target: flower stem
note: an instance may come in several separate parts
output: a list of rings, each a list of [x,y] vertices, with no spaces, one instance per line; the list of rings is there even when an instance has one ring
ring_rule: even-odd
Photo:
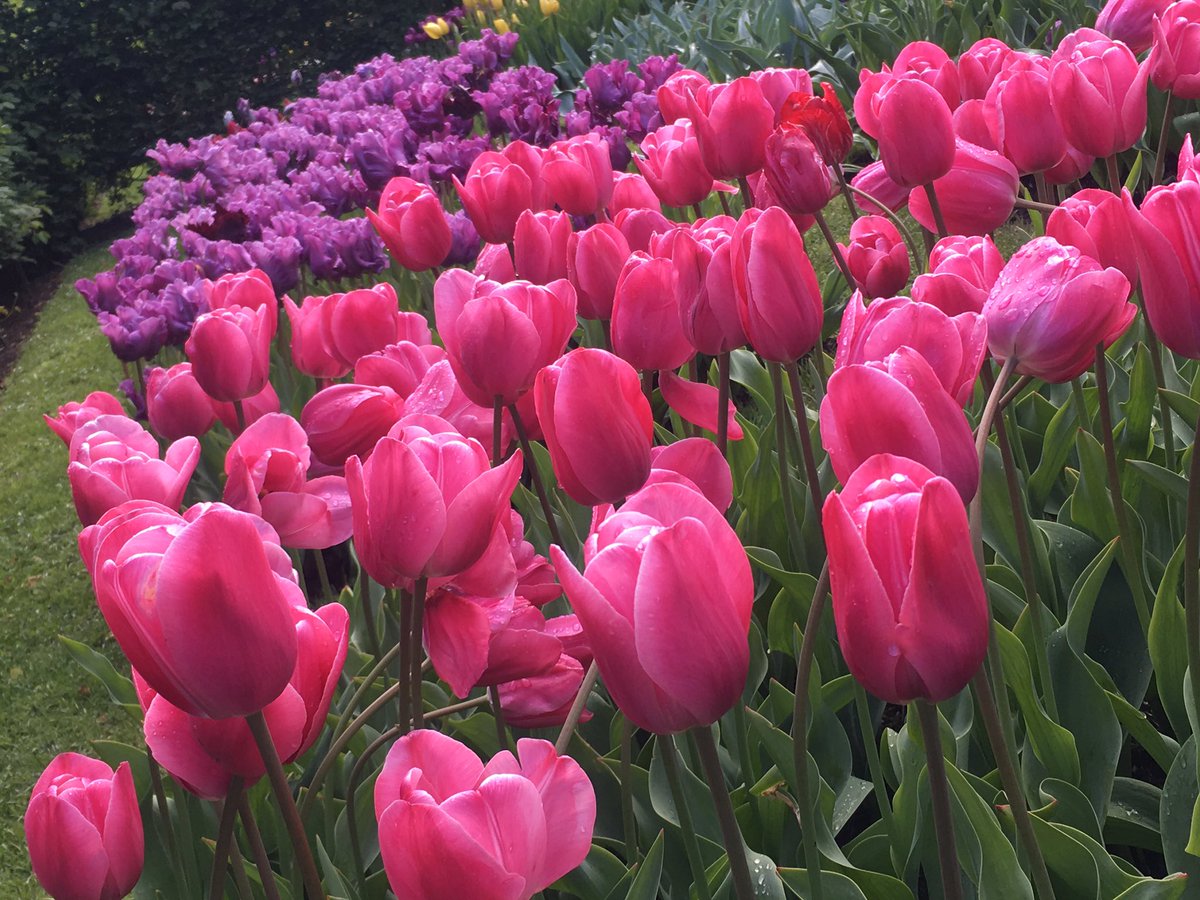
[[[190,893],[187,874],[188,867],[183,864],[179,853],[169,809],[160,767],[157,763],[151,750],[147,746],[146,754],[153,792],[162,828],[164,844],[169,856],[174,861],[185,896]]]
[[[718,749],[712,734],[711,726],[699,726],[691,729],[715,807],[729,861],[734,893],[738,900],[753,900],[754,896],[744,842],[735,814],[722,769]]]
[[[808,424],[807,411],[797,364],[794,360],[785,366],[791,392],[805,470],[808,483],[809,492],[816,514],[820,515],[823,500],[818,470]]]
[[[1166,93],[1163,117],[1158,140],[1152,182],[1152,186],[1160,184],[1162,180],[1165,168],[1165,162],[1169,139],[1172,120],[1172,108],[1174,95],[1169,89]]]
[[[317,570],[319,581],[324,598],[331,600],[336,599],[336,595],[332,587],[322,549],[314,549],[312,552],[315,559],[315,566]]]
[[[782,380],[782,366],[778,364],[769,364],[771,379],[775,397],[776,443],[780,492],[790,544],[797,560],[801,558],[803,550],[801,535],[793,504],[793,498],[791,489],[787,448],[788,415]]]
[[[852,291],[856,289],[857,284],[851,273],[847,262],[822,212],[818,210],[812,214],[831,251],[833,258],[841,273],[847,282],[848,289]]]
[[[226,871],[235,826],[238,800],[243,791],[243,780],[238,776],[231,776],[221,813],[213,860],[210,883],[209,900],[221,900],[224,894]]]
[[[890,209],[883,202],[867,192],[847,182],[846,187],[854,194],[864,198],[893,223],[904,237],[905,242],[913,259],[914,263],[912,271],[914,275],[923,273],[928,270],[927,258],[921,258],[918,254],[917,249],[918,245],[914,236],[903,219]]]
[[[698,896],[702,900],[712,900],[695,830],[682,784],[679,754],[673,735],[662,734],[657,737],[662,749],[662,758],[680,825],[685,848]]]
[[[634,811],[632,787],[632,743],[633,725],[627,717],[622,716],[620,742],[620,796],[623,836],[627,866],[631,866],[636,862],[638,849],[636,822]]]
[[[366,765],[380,747],[400,736],[400,726],[394,726],[390,729],[386,730],[367,746],[352,768],[347,782],[345,807],[347,816],[348,833],[354,864],[354,873],[361,896],[367,893],[365,870],[366,864],[363,856],[357,821],[355,813],[357,788]]]
[[[816,795],[809,780],[808,755],[808,713],[809,687],[816,642],[829,592],[829,569],[826,561],[819,575],[806,621],[797,661],[792,732],[796,800],[799,810],[805,856],[813,897],[817,900],[823,900],[823,891],[820,857],[816,842]]]
[[[1106,163],[1107,175],[1111,192],[1120,196],[1122,186],[1119,175],[1117,158],[1115,154],[1106,157]]]
[[[599,673],[597,663],[593,660],[584,677],[555,743],[555,750],[560,755],[565,752],[570,742],[571,737],[586,706],[587,701]]]
[[[412,614],[414,606],[408,599],[403,591],[399,591],[400,614],[399,619],[400,624],[397,642],[400,648],[400,653],[397,660],[397,684],[401,688],[398,694],[397,719],[404,729],[401,733],[407,733],[412,716],[411,701],[412,691],[409,683],[411,668],[410,656],[411,652]]]
[[[246,419],[242,400],[234,400],[233,403],[236,417],[236,421],[239,435],[246,429]]]
[[[859,217],[859,211],[854,203],[852,194],[844,172],[840,164],[837,164],[832,167],[839,186],[839,189],[846,203],[850,217],[852,223]]]
[[[730,394],[730,353],[727,351],[717,356],[718,370],[717,434],[717,446],[723,457],[727,457],[728,443],[728,409]]]
[[[1004,392],[1004,388],[1017,365],[1017,357],[1010,357],[1004,363],[994,383],[991,387],[976,432],[976,449],[980,472],[981,485],[986,446],[991,429],[999,410],[999,402]],[[972,498],[968,509],[970,529],[976,551],[977,562],[983,572],[982,529],[982,489]]]
[[[948,232],[939,201],[937,196],[935,187],[933,182],[929,182],[924,185],[924,190],[929,200],[931,210],[937,230],[937,235],[939,239],[946,237]]]
[[[492,448],[491,461],[493,467],[501,464],[502,442],[502,429],[504,404],[501,395],[496,395],[494,399],[493,410]]]
[[[1184,570],[1183,586],[1190,684],[1194,698],[1200,698],[1200,421],[1198,421],[1193,441],[1189,473],[1185,531]]]
[[[247,796],[243,791],[238,802],[238,810],[259,874],[263,889],[265,900],[280,900],[280,897],[269,858],[259,829]]]
[[[412,718],[412,727],[417,730],[423,727],[422,665],[424,659],[423,636],[423,617],[426,599],[428,579],[424,577],[416,578],[412,595],[412,614],[409,653],[410,714]]]
[[[492,710],[499,749],[503,751],[511,749],[501,705],[501,700],[498,687],[490,686],[487,690],[487,696]]]
[[[890,835],[892,831],[893,814],[880,760],[878,740],[876,735],[874,723],[871,717],[866,692],[856,678],[852,680],[854,688],[857,717],[875,793],[876,800],[886,832]]]
[[[562,547],[563,543],[556,519],[553,512],[546,487],[543,482],[535,459],[532,453],[529,437],[521,416],[515,404],[509,408],[525,458],[525,464],[528,470],[546,520],[552,542]]]
[[[915,703],[926,752],[927,766],[937,840],[944,900],[962,900],[961,874],[957,856],[956,840],[944,759],[941,745],[939,719],[936,706],[928,701],[918,699]]]

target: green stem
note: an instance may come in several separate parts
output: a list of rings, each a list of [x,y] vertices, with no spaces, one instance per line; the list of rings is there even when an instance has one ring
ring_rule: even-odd
[[[787,448],[788,412],[782,384],[782,366],[778,364],[769,364],[771,378],[775,401],[776,437],[779,483],[786,524],[792,551],[797,561],[801,558],[803,550],[801,535],[793,504],[793,498],[791,489]]]
[[[819,575],[806,621],[797,661],[792,732],[796,800],[799,810],[806,863],[814,900],[823,900],[823,891],[820,857],[816,842],[816,795],[809,780],[808,753],[808,715],[809,687],[817,638],[829,592],[829,569],[826,561]]]
[[[662,758],[680,825],[686,853],[692,873],[694,885],[700,900],[711,900],[705,869],[686,796],[683,789],[679,753],[672,734],[661,734],[657,738],[662,748]]]
[[[622,715],[620,742],[620,797],[624,846],[627,865],[632,866],[637,860],[637,832],[634,811],[632,785],[632,743],[633,725],[628,718]]]
[[[935,187],[933,182],[929,182],[923,186],[930,203],[931,210],[937,230],[937,237],[940,239],[946,237],[948,232],[939,201],[937,196]]]
[[[422,667],[424,659],[423,636],[423,617],[425,606],[428,580],[425,576],[416,579],[412,595],[413,607],[409,654],[410,714],[412,718],[413,728],[418,729],[423,727]]]
[[[234,400],[233,403],[239,435],[246,429],[246,419],[242,400]]]
[[[920,699],[915,701],[926,754],[927,766],[937,840],[941,878],[944,900],[962,900],[963,896],[949,789],[941,743],[939,720],[936,705]]]
[[[699,753],[700,761],[716,810],[729,862],[736,900],[753,900],[754,894],[744,843],[721,766],[718,749],[710,726],[697,726],[691,730]]]
[[[561,755],[566,751],[577,724],[586,706],[587,701],[599,673],[597,663],[593,659],[582,681],[555,743],[556,752]]]
[[[516,405],[510,405],[509,408],[525,458],[525,464],[529,473],[545,517],[552,542],[561,547],[564,546],[557,522],[554,516],[546,487],[543,482],[535,459],[532,453],[527,431]]]
[[[914,276],[927,271],[928,267],[928,260],[919,256],[917,250],[918,244],[915,237],[909,229],[907,223],[881,201],[869,193],[851,184],[847,183],[846,187],[854,194],[862,197],[874,206],[894,224],[903,236],[914,263],[912,271]]]
[[[833,258],[840,271],[847,282],[848,290],[854,291],[858,286],[850,270],[847,262],[822,212],[816,211],[813,216],[826,242],[830,248]]]
[[[222,810],[214,852],[210,883],[209,900],[221,900],[224,890],[227,864],[235,826],[238,800],[243,790],[243,781],[239,776],[233,776],[230,780]]]
[[[748,733],[748,724],[745,711],[747,706],[741,697],[733,707],[734,724],[737,731],[736,738],[742,779],[748,785],[754,785],[759,779],[758,769],[750,747]]]
[[[892,834],[893,814],[881,763],[875,726],[870,713],[866,692],[857,680],[852,678],[858,722],[871,775],[877,804],[887,833]]]
[[[1200,625],[1200,421],[1198,421],[1192,445],[1186,513],[1183,585],[1189,676],[1194,702],[1200,702]],[[1196,744],[1200,756],[1200,740]]]
[[[492,466],[497,466],[501,463],[502,445],[502,429],[504,404],[501,395],[496,395],[494,399],[493,412],[492,451],[491,458]]]
[[[1122,186],[1119,175],[1117,159],[1115,154],[1106,157],[1106,166],[1109,185],[1111,192],[1120,196]]]
[[[737,176],[738,187],[743,206],[743,210],[747,210],[754,207],[754,200],[746,176]]]
[[[1140,303],[1143,310],[1143,319],[1146,335],[1146,342],[1151,358],[1156,384],[1160,417],[1162,424],[1166,467],[1173,472],[1176,468],[1176,456],[1172,410],[1163,392],[1166,388],[1161,345],[1145,311],[1144,300]],[[1141,300],[1139,287],[1139,300]]]
[[[718,371],[717,434],[717,446],[723,457],[727,457],[728,443],[728,409],[730,394],[730,354],[728,351],[717,355]]]
[[[999,402],[1004,392],[1004,388],[1017,365],[1017,359],[1014,355],[1005,361],[995,382],[991,387],[976,432],[976,450],[980,473],[980,482],[982,486],[984,460],[989,435],[994,421],[999,410]],[[982,526],[982,491],[980,488],[971,501],[968,509],[970,529],[976,552],[977,563],[983,573]],[[981,374],[985,381],[988,376]]]
[[[315,564],[324,598],[331,600],[335,599],[336,595],[332,587],[322,549],[316,549],[311,552],[314,554]]]
[[[352,768],[347,783],[345,808],[347,817],[348,834],[351,847],[355,878],[358,883],[360,895],[365,897],[367,893],[366,878],[366,864],[363,856],[357,821],[355,799],[359,782],[366,765],[379,748],[400,736],[401,728],[397,725],[385,731],[367,746]]]
[[[492,710],[499,750],[510,750],[510,745],[506,725],[502,710],[500,694],[497,686],[489,686],[487,690],[487,696]]]
[[[414,607],[404,591],[396,591],[399,598],[399,633],[397,641],[401,648],[397,662],[396,681],[402,688],[398,695],[397,720],[404,728],[403,733],[407,733],[412,717],[411,699],[412,693],[410,682],[411,672],[411,657],[412,613]]]
[[[1155,163],[1153,171],[1152,186],[1160,184],[1165,170],[1165,162],[1169,139],[1172,119],[1172,106],[1174,95],[1169,89],[1166,93],[1163,117],[1156,152]]]
[[[839,189],[846,203],[851,222],[853,222],[858,218],[860,213],[854,202],[850,187],[841,165],[837,164],[832,167],[839,186]]]
[[[1050,193],[1044,172],[1038,172],[1034,174],[1037,197],[1039,202],[1044,205],[1049,206],[1053,209]]]
[[[263,889],[265,900],[280,900],[279,894],[269,857],[247,796],[243,791],[238,803],[238,810],[259,874]]]
[[[229,850],[230,861],[236,889],[240,900],[254,900],[254,894],[248,878],[243,857],[236,841],[232,841]]]
[[[793,361],[785,366],[792,398],[810,497],[817,516],[821,514],[823,500],[818,469],[809,427],[806,407],[797,363]]]

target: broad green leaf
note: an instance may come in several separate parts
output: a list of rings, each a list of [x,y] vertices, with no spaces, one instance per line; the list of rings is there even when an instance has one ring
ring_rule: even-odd
[[[1067,617],[1064,626],[1065,633],[1073,648],[1078,652],[1083,653],[1087,641],[1088,631],[1096,601],[1117,549],[1118,540],[1114,538],[1103,549],[1083,572],[1073,587],[1069,601]]]
[[[1052,419],[1044,435],[1041,455],[1037,467],[1028,480],[1031,508],[1038,513],[1044,509],[1053,487],[1068,459],[1074,444],[1074,434],[1078,427],[1078,417],[1074,404],[1068,403],[1062,405]]]
[[[873,900],[866,896],[853,880],[839,873],[822,870],[821,882],[823,896],[828,900]],[[808,871],[804,869],[786,868],[778,868],[778,873],[784,884],[794,895],[802,900],[810,900],[815,896],[812,892],[811,879]]]
[[[77,663],[101,682],[114,702],[121,705],[138,709],[137,695],[131,680],[118,672],[107,658],[87,645],[59,634],[59,640]]]
[[[1153,785],[1131,778],[1118,777],[1114,781],[1112,796],[1104,829],[1104,833],[1107,843],[1119,846],[1123,845],[1137,847],[1157,852],[1161,849],[1162,841],[1159,829],[1159,815],[1162,791]]]
[[[1177,900],[1182,897],[1188,886],[1188,876],[1182,873],[1171,875],[1159,881],[1146,879],[1119,895],[1115,900]]]
[[[348,900],[355,896],[346,882],[345,877],[337,868],[330,859],[320,836],[316,835],[317,860],[321,870],[323,886],[329,891],[330,900]]]
[[[655,900],[659,891],[663,863],[664,847],[664,832],[660,830],[649,851],[638,866],[628,891],[625,895],[625,900]]]
[[[791,572],[785,569],[777,554],[772,550],[760,547],[746,546],[746,553],[750,560],[756,567],[770,575],[781,585],[799,596],[811,599],[816,587],[816,579],[810,574],[799,572]]]
[[[1158,392],[1166,399],[1172,410],[1182,418],[1188,426],[1194,429],[1200,414],[1200,403],[1187,395],[1163,388]]]
[[[1169,561],[1159,586],[1152,613],[1149,634],[1149,653],[1154,666],[1156,687],[1159,699],[1176,735],[1183,736],[1192,733],[1185,707],[1183,686],[1188,663],[1186,640],[1187,629],[1184,609],[1176,596],[1185,547],[1182,541]]]
[[[1193,812],[1197,796],[1196,767],[1196,745],[1194,735],[1185,742],[1169,772],[1163,786],[1159,821],[1162,838],[1162,848],[1167,872],[1185,872],[1193,883],[1200,884],[1200,859],[1187,853],[1185,849],[1191,837]]]
[[[1018,900],[1022,898],[1033,898],[1033,890],[1018,862],[1014,848],[1001,828],[995,814],[988,804],[977,794],[957,767],[947,762],[946,771],[951,789],[960,806],[968,824],[979,844],[980,854],[977,868],[967,868],[966,875],[977,887],[980,900]],[[969,858],[964,859],[964,842],[960,841],[959,852],[960,863],[971,863]]]
[[[1181,502],[1186,502],[1187,494],[1187,480],[1182,476],[1163,467],[1144,460],[1131,460],[1127,463],[1139,474],[1143,480],[1161,492],[1170,499]]]
[[[1152,427],[1156,394],[1155,380],[1149,351],[1143,343],[1138,343],[1129,380],[1129,396],[1122,406],[1125,413],[1125,427],[1121,437],[1126,454],[1138,459],[1144,459],[1153,447]]]
[[[1076,447],[1081,463],[1079,481],[1072,494],[1070,511],[1072,520],[1085,528],[1094,536],[1105,543],[1117,535],[1117,525],[1112,503],[1107,490],[1106,467],[1103,448],[1097,439],[1087,432],[1080,430],[1076,436]]]

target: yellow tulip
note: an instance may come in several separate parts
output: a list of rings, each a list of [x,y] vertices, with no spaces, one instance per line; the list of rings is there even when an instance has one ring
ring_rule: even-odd
[[[504,18],[497,18],[494,22],[494,28],[497,33],[502,35],[508,33],[510,29],[508,24]]]
[[[439,19],[434,22],[427,22],[422,25],[422,29],[430,39],[437,40],[445,36],[449,29],[444,20]]]
[[[539,0],[539,5],[543,16],[549,16],[557,14],[560,9],[560,4],[559,0]]]

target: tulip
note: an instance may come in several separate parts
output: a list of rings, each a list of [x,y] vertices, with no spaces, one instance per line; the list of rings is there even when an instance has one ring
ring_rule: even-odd
[[[639,146],[645,158],[635,156],[635,163],[661,203],[668,206],[687,207],[702,202],[714,189],[713,175],[705,166],[692,122],[685,117],[672,124],[665,125],[645,137]]]
[[[194,378],[213,400],[229,402],[243,400],[261,392],[269,377],[270,347],[274,331],[266,306],[255,310],[236,306],[217,309],[198,317],[185,344],[185,351],[191,363]]]
[[[599,134],[590,133],[555,142],[546,152],[542,170],[550,198],[563,210],[572,215],[602,215],[610,200],[613,188],[613,170],[608,145]]]
[[[405,400],[388,387],[353,384],[335,384],[320,391],[306,403],[301,413],[300,422],[308,436],[309,447],[316,459],[328,466],[341,467],[350,456],[366,457],[376,444],[403,415]]]
[[[158,504],[135,500],[114,509],[80,534],[80,550],[94,584],[98,605],[124,654],[151,687],[185,712],[207,718],[228,718],[256,713],[281,693],[295,668],[296,642],[290,606],[302,601],[288,560],[263,521],[218,503],[193,511],[186,518]]]
[[[663,204],[645,177],[639,174],[615,172],[612,197],[609,203],[609,210],[613,216],[625,209],[649,209],[660,211]]]
[[[664,123],[671,124],[689,116],[688,101],[702,89],[709,87],[711,83],[707,77],[691,69],[679,69],[656,90],[656,98]]]
[[[1070,196],[1053,210],[1046,221],[1045,234],[1066,246],[1073,246],[1105,267],[1116,268],[1124,274],[1131,285],[1136,285],[1138,278],[1136,250],[1127,210],[1131,202],[1126,189],[1121,196],[1100,189],[1085,189]]]
[[[339,378],[347,373],[349,366],[331,352],[327,332],[328,321],[336,304],[342,295],[335,294],[328,296],[308,296],[299,307],[288,297],[284,297],[283,301],[291,329],[291,355],[293,364],[300,373],[319,379]]]
[[[681,230],[670,248],[670,256],[676,275],[676,298],[684,334],[693,347],[699,352],[715,356],[744,345],[747,340],[740,321],[731,268],[730,239],[737,222],[728,217],[718,217],[702,222],[697,222],[690,231]]]
[[[402,340],[423,344],[431,343],[431,335],[425,318],[419,313],[400,311],[398,298],[391,284],[381,283],[371,288],[354,290],[341,295],[332,295],[322,307],[325,349],[349,371],[360,358]]]
[[[175,509],[179,507],[200,455],[199,443],[195,437],[185,436],[168,447],[164,459],[160,460],[158,443],[139,423],[125,416],[103,415],[78,428],[72,437],[68,473],[73,500],[82,525],[92,525],[111,509],[133,499],[154,501]]]
[[[543,287],[519,281],[503,285],[477,278],[464,270],[454,269],[443,274],[435,284],[434,303],[437,326],[460,386],[471,400],[487,407],[498,401],[507,406],[532,387],[536,372],[559,357],[577,324],[574,288],[563,278]]]
[[[531,202],[530,209],[536,212],[546,209],[549,205],[546,195],[546,186],[541,174],[545,156],[545,149],[521,140],[516,140],[507,144],[499,151],[502,156],[519,166],[529,176],[531,187]]]
[[[972,546],[965,508],[951,483],[916,462],[882,453],[862,462],[839,493],[831,493],[824,504],[822,519],[827,547],[834,618],[842,654],[853,675],[870,693],[888,702],[902,704],[918,698],[938,703],[957,694],[977,671],[987,650],[990,614]]]
[[[998,153],[957,139],[954,160],[951,170],[933,182],[948,234],[981,235],[995,230],[1005,223],[1011,215],[1020,189],[1019,175],[1012,163]],[[909,198],[909,213],[926,229],[936,232],[936,224],[928,196],[924,190],[914,188]]]
[[[1068,142],[1078,150],[1096,157],[1107,157],[1131,147],[1142,136],[1147,120],[1146,82],[1150,69],[1139,64],[1129,47],[1086,27],[1066,37],[1053,56],[1050,75],[1051,100]]]
[[[517,741],[517,755],[502,750],[485,766],[468,747],[437,731],[421,729],[396,740],[389,751],[374,792],[381,855],[389,883],[397,896],[433,900],[527,900],[578,866],[590,850],[596,811],[595,793],[587,776],[573,759],[558,756],[550,742],[526,738]]]
[[[551,546],[551,556],[561,583],[584,629],[605,684],[618,708],[637,726],[662,735],[712,723],[739,701],[749,667],[748,635],[754,591],[748,560],[738,537],[721,514],[701,493],[676,482],[649,485],[594,525],[585,545],[586,566],[582,575],[558,546]]]
[[[698,426],[710,432],[717,433],[720,415],[718,387],[682,378],[669,370],[662,370],[659,374],[659,385],[665,403],[685,421]],[[735,417],[736,406],[729,400],[725,412],[728,440],[742,440],[743,432]]]
[[[237,411],[232,403],[212,401],[212,407],[221,423],[233,434],[238,434],[242,429],[268,413],[280,412],[280,399],[269,381],[258,394],[241,401],[243,422],[239,422]]]
[[[929,271],[915,278],[912,290],[913,300],[934,305],[951,317],[964,312],[980,312],[1005,262],[991,238],[987,236],[967,236],[951,235],[937,242],[930,254]]]
[[[445,350],[437,345],[420,345],[407,341],[401,341],[358,359],[354,369],[354,382],[358,384],[388,387],[402,398],[408,398],[422,381],[431,366],[447,358]]]
[[[274,287],[269,275],[260,269],[255,268],[244,272],[224,274],[215,281],[203,281],[203,291],[210,311],[240,306],[253,310],[261,308],[266,310],[272,335],[277,330],[278,316],[278,301]]]
[[[1200,358],[1200,256],[1194,242],[1194,223],[1200,212],[1200,182],[1185,180],[1164,188],[1156,188],[1147,195],[1139,213],[1127,197],[1125,202],[1134,232],[1146,314],[1155,333],[1168,348],[1185,357]]]
[[[772,133],[766,140],[764,171],[774,193],[780,203],[789,213],[813,215],[824,209],[833,193],[833,179],[829,168],[818,149],[802,127],[783,125]]]
[[[1066,153],[1067,143],[1065,135],[1051,102],[1049,61],[1043,56],[1013,53],[1005,69],[996,78],[986,96],[982,109],[993,147],[1005,156],[1022,175],[1044,171],[1058,164]]]
[[[839,332],[835,368],[880,362],[902,347],[908,347],[919,353],[929,365],[945,390],[963,407],[969,402],[983,361],[987,352],[986,323],[979,313],[965,312],[951,317],[935,306],[901,297],[875,301],[868,308],[857,291],[847,305]]]
[[[412,271],[423,271],[441,265],[451,249],[452,236],[440,199],[429,186],[405,177],[391,178],[385,187],[378,203],[378,210],[366,209],[366,215],[392,256],[400,265]]]
[[[538,285],[547,285],[556,280],[567,277],[567,247],[573,231],[569,216],[565,213],[548,211],[536,213],[528,211],[522,213],[518,220],[513,240],[515,269],[515,276]]]
[[[979,471],[972,432],[961,407],[946,390],[933,369],[918,351],[904,345],[882,360],[838,368],[829,379],[827,394],[820,406],[820,429],[835,474],[844,485],[863,461],[878,453],[892,453],[916,461],[950,481],[966,503],[977,493]]]
[[[779,127],[780,118],[790,98],[797,94],[811,96],[813,92],[811,76],[806,69],[769,67],[750,72],[748,76],[758,84],[766,101],[774,112],[774,126]]]
[[[889,211],[895,212],[907,204],[909,196],[909,189],[893,181],[886,171],[882,163],[877,161],[864,167],[851,180],[851,185],[867,194],[884,207],[857,194],[854,195],[856,205],[871,214],[883,214]]]
[[[493,404],[485,407],[473,402],[464,392],[447,358],[431,364],[420,382],[403,402],[403,416],[431,415],[450,423],[460,434],[489,446],[493,440],[495,419]],[[525,393],[516,404],[532,440],[538,440],[540,436],[534,416],[524,408],[530,393]],[[507,449],[516,437],[511,415],[506,409],[501,421],[501,449]],[[360,456],[370,452],[369,447]]]
[[[811,350],[819,340],[824,316],[820,287],[798,230],[782,209],[776,207],[757,214],[743,214],[730,240],[730,258],[735,295],[742,326],[751,346],[767,361],[784,363],[794,361]]]
[[[897,77],[904,76],[914,77],[936,89],[952,112],[962,97],[958,68],[955,63],[940,45],[926,41],[914,41],[906,45],[897,55],[891,68],[893,75]]]
[[[586,319],[601,320],[611,319],[613,300],[619,275],[631,253],[629,245],[621,231],[610,223],[599,223],[583,231],[572,233],[567,243],[567,278],[575,289],[578,315]]]
[[[905,286],[911,271],[907,248],[895,226],[884,216],[867,216],[856,219],[851,226],[849,234],[850,243],[839,247],[856,282],[869,298],[892,296]]]
[[[1096,21],[1096,30],[1127,45],[1135,54],[1140,54],[1151,46],[1155,23],[1168,7],[1170,0],[1108,0],[1101,9]]]
[[[953,113],[953,123],[956,138],[979,146],[989,150],[998,150],[996,144],[988,128],[985,113],[985,100],[966,100]]]
[[[975,99],[984,99],[997,76],[1005,67],[1015,51],[1002,41],[994,38],[984,38],[975,42],[972,46],[962,53],[958,61],[958,69],[961,98],[963,102]]]
[[[43,772],[34,786],[24,817],[25,836],[32,870],[42,888],[56,900],[118,900],[131,892],[141,877],[144,860],[143,829],[130,764],[122,761],[116,771],[102,761],[69,752],[58,755]]]
[[[76,429],[101,415],[109,415],[122,416],[127,415],[119,400],[109,392],[93,391],[81,402],[70,402],[59,407],[54,418],[44,414],[43,418],[47,426],[69,446]]]
[[[585,675],[584,665],[568,654],[564,652],[549,671],[538,675],[507,682],[497,687],[503,718],[508,725],[515,728],[560,727],[567,719]],[[591,712],[585,709],[578,722],[586,722],[592,717]]]
[[[476,275],[500,283],[506,283],[517,279],[516,271],[513,257],[506,245],[502,244],[486,244],[476,258],[472,271]]]
[[[1130,283],[1116,268],[1105,268],[1073,247],[1065,247],[1049,236],[1028,242],[1006,263],[982,310],[988,325],[988,341],[991,352],[1000,362],[1016,357],[1016,372],[1051,382],[1064,382],[1076,377],[1091,367],[1097,345],[1109,346],[1127,329],[1136,314],[1136,306],[1128,302]]]
[[[584,505],[618,502],[641,487],[650,471],[650,450],[653,439],[653,422],[649,403],[642,392],[637,372],[623,359],[600,349],[578,348],[538,373],[533,394],[556,478],[569,497]]]
[[[472,163],[464,181],[460,182],[455,175],[453,179],[464,208],[479,234],[486,243],[503,244],[513,239],[518,218],[523,211],[533,208],[533,181],[522,165],[495,151],[484,151]]]
[[[676,274],[670,259],[652,257],[637,251],[629,257],[618,279],[614,295],[611,332],[613,351],[635,368],[643,370],[674,369],[686,362],[695,352],[683,331],[675,296]]]
[[[792,125],[802,128],[814,145],[825,163],[830,166],[837,166],[846,159],[853,145],[853,134],[847,117],[835,90],[827,83],[822,83],[822,98],[800,92],[790,97],[780,116],[780,125]]]
[[[688,98],[688,116],[694,127],[705,167],[717,178],[744,177],[761,168],[764,160],[764,144],[774,127],[775,112],[764,96],[762,89],[751,77],[741,77],[727,84],[702,87]]]
[[[377,443],[366,462],[353,455],[346,463],[346,479],[351,497],[355,546],[360,562],[376,582],[393,588],[422,577],[438,577],[459,574],[481,558],[508,502],[522,468],[520,451],[494,469],[489,466],[488,454],[478,441],[461,437],[448,423],[425,415],[418,424],[404,419]]]
[[[716,508],[722,512],[727,511],[733,500],[733,488],[732,473],[728,462],[713,442],[702,438],[686,438],[668,445],[655,447],[651,452],[651,473],[646,483],[657,483],[663,481],[681,483],[700,492]]]
[[[1095,161],[1095,157],[1085,154],[1068,144],[1066,154],[1058,164],[1045,172],[1045,177],[1048,184],[1053,185],[1068,185],[1079,180],[1085,175],[1089,173]]]
[[[174,441],[186,436],[200,437],[209,431],[217,419],[211,398],[202,389],[192,373],[191,364],[184,362],[166,369],[155,367],[148,370],[146,376],[146,402],[148,419],[155,433],[165,440]],[[117,403],[117,415],[123,413]]]
[[[912,188],[930,183],[947,174],[955,163],[955,141],[951,111],[938,91],[918,79],[910,77],[896,80],[885,86],[875,100],[875,115],[878,121],[878,137],[880,159],[889,177],[898,184]]]
[[[622,233],[632,252],[648,252],[653,241],[659,235],[667,233],[682,226],[665,217],[658,209],[625,209],[613,216],[613,224]]]
[[[1153,47],[1146,63],[1150,79],[1159,90],[1168,91],[1184,99],[1200,99],[1200,2],[1196,0],[1180,0],[1166,7],[1161,16],[1153,21]]]

